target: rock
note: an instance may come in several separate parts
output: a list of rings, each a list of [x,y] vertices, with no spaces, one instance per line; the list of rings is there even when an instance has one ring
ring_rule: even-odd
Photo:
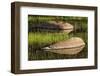
[[[71,55],[79,53],[81,50],[82,52],[82,50],[85,46],[85,45],[84,41],[80,38],[76,37],[74,37],[70,39],[65,41],[61,41],[47,47],[42,48],[46,51],[48,51],[61,54],[67,54]]]
[[[69,33],[74,30],[72,29],[74,28],[72,24],[71,26],[71,24],[66,22],[66,23],[61,21],[57,22],[53,21],[48,22],[51,24],[54,24],[59,27],[62,31],[63,32]]]
[[[57,22],[55,21],[51,21],[47,23],[36,24],[32,25],[28,30],[30,31],[28,32],[34,32],[38,31],[42,32],[46,31],[45,32],[47,31],[48,32],[62,32],[71,33],[69,32],[73,31],[73,26],[71,24],[62,22],[62,21]]]

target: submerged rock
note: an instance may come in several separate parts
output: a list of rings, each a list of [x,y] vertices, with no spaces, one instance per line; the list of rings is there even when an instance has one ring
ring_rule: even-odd
[[[67,54],[71,55],[79,53],[81,50],[82,52],[82,50],[85,46],[85,45],[84,41],[80,38],[76,37],[74,37],[70,39],[65,41],[61,41],[51,45],[47,47],[42,48],[46,51],[48,51],[61,54]]]

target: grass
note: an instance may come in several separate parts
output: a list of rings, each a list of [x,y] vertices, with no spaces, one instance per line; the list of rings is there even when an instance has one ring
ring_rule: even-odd
[[[59,41],[66,40],[70,37],[68,37],[68,34],[64,33],[51,33],[47,32],[49,33],[45,32],[31,32],[33,33],[29,33],[28,36],[28,44],[33,46],[34,49],[41,49],[42,47],[47,46],[51,44],[55,43]]]

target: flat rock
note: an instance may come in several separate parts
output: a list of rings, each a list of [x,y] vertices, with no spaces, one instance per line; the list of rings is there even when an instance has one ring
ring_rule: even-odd
[[[76,54],[80,52],[81,50],[82,52],[82,48],[83,49],[85,45],[84,41],[80,38],[76,37],[72,37],[71,39],[65,41],[61,41],[47,47],[42,48],[46,51],[48,51],[61,54]]]

